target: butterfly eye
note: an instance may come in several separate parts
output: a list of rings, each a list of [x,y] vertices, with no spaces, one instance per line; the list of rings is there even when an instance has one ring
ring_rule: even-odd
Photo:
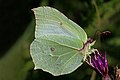
[[[88,37],[87,43],[91,43],[90,44],[94,42],[95,40],[95,38],[91,38],[93,37],[89,38]]]

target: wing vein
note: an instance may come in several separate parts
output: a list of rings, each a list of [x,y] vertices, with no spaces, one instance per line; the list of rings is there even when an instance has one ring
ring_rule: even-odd
[[[77,55],[77,53],[75,53],[72,57],[67,60],[63,65],[64,66],[70,61],[73,57]],[[64,71],[65,67],[63,67],[62,71],[60,72],[62,73]]]
[[[48,39],[43,39],[46,40],[53,42],[62,46],[70,48],[76,50],[77,50],[79,49],[74,47],[64,44],[63,44],[59,42]]]

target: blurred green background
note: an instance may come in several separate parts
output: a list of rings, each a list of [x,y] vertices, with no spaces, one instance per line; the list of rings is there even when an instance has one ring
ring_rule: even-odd
[[[0,80],[90,80],[91,76],[93,70],[85,63],[72,73],[71,74],[55,77],[48,73],[41,70],[34,70],[34,65],[31,59],[29,51],[30,44],[34,38],[34,34],[35,22],[33,11],[31,11],[31,9],[39,6],[49,6],[53,7],[57,9],[63,13],[69,18],[78,24],[85,30],[88,35],[88,37],[93,37],[95,33],[98,29],[98,21],[96,13],[95,7],[92,2],[92,0],[18,0],[20,1],[14,0],[0,0]],[[110,74],[112,71],[112,67],[116,65],[120,65],[120,0],[96,0],[97,6],[98,7],[101,18],[101,31],[105,31],[108,30],[112,33],[108,36],[101,35],[101,50],[107,52],[107,56],[109,63],[109,68]],[[98,48],[97,43],[98,42],[97,38],[96,36],[96,43],[94,47]],[[95,80],[100,80],[99,76],[97,75]]]

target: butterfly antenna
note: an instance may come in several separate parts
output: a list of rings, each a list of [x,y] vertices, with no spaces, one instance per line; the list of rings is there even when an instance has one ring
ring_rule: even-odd
[[[99,32],[101,35],[101,31],[100,30],[96,30],[96,31],[93,38],[94,38],[95,40],[96,36],[98,36]]]

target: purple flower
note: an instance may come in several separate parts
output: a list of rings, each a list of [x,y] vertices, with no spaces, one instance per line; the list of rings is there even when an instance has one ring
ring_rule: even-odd
[[[108,62],[106,58],[106,53],[104,53],[104,54],[98,51],[95,51],[95,52],[89,55],[86,61],[92,68],[100,74],[101,74],[101,75],[104,79],[105,80],[109,80],[110,76],[109,78],[108,71]]]

